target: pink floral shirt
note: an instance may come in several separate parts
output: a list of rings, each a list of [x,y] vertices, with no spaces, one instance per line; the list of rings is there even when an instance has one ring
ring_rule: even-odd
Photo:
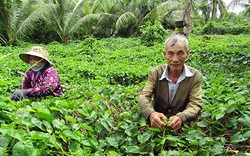
[[[23,83],[18,87],[21,89],[25,89],[27,92],[27,96],[30,97],[38,97],[51,95],[56,96],[60,96],[63,92],[62,87],[61,89],[60,79],[58,74],[55,69],[51,66],[46,66],[45,68],[38,72],[36,72],[31,69],[28,71],[24,77]]]

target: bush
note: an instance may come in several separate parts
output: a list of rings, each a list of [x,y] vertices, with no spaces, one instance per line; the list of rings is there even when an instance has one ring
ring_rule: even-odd
[[[201,33],[204,34],[210,35],[215,34],[221,35],[230,34],[234,35],[245,34],[249,34],[250,32],[249,30],[250,24],[238,24],[236,25],[232,23],[226,22],[217,23],[213,21],[214,22],[209,22],[202,28]]]
[[[168,33],[167,32],[163,27],[160,22],[156,20],[154,24],[152,26],[152,23],[150,21],[146,22],[146,28],[142,30],[141,39],[141,43],[146,46],[152,46],[156,43],[154,42],[158,43],[163,42],[166,37]]]

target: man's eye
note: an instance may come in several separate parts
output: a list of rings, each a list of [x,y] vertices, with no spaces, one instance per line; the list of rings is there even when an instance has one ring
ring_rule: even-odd
[[[168,55],[172,55],[171,56],[175,54],[172,52],[168,52]]]
[[[176,55],[180,56],[184,55],[184,52],[178,52],[178,54]]]

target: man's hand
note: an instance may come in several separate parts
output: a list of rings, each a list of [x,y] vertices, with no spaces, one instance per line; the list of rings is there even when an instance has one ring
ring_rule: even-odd
[[[152,127],[159,128],[161,129],[162,127],[166,126],[162,120],[167,120],[166,116],[162,113],[154,112],[153,111],[150,115],[149,120],[150,118],[150,123]]]
[[[176,130],[180,129],[182,124],[182,120],[180,116],[174,115],[176,116],[172,116],[168,119],[172,120],[170,124],[166,125],[169,127],[176,131]]]

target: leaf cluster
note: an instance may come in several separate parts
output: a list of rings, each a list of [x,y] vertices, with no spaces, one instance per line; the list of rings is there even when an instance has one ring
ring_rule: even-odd
[[[135,155],[237,155],[234,151],[238,149],[239,155],[249,151],[250,123],[249,82],[250,58],[249,36],[245,35],[235,36],[230,35],[226,36],[209,35],[199,36],[189,35],[189,42],[190,55],[186,63],[200,70],[204,74],[203,89],[203,108],[199,117],[195,120],[184,123],[180,131],[175,132],[168,128],[159,130],[149,127],[138,106],[137,101],[138,94],[146,82],[149,70],[157,65],[166,63],[162,56],[163,42],[157,43],[149,47],[142,45],[140,38],[109,38],[98,40],[91,37],[86,38],[82,41],[75,41],[66,45],[55,42],[43,46],[51,53],[49,57],[60,76],[62,84],[70,86],[71,90],[64,90],[64,94],[60,98],[54,97],[46,97],[39,99],[27,99],[18,102],[10,101],[9,96],[15,91],[22,80],[22,76],[18,75],[17,71],[27,71],[28,65],[19,60],[17,53],[28,50],[33,44],[21,42],[15,47],[10,46],[0,47],[0,147],[0,155]]]

